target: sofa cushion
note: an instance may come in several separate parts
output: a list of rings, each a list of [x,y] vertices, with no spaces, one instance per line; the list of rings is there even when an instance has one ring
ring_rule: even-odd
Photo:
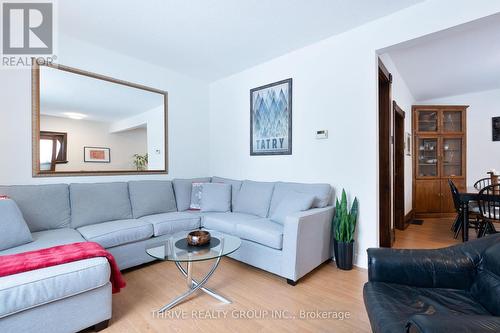
[[[0,250],[2,250],[18,246],[28,243],[32,241],[32,237],[30,232],[20,210],[14,201],[10,199],[0,199]]]
[[[173,182],[174,191],[177,205],[177,211],[185,211],[189,209],[191,201],[192,183],[205,183],[210,182],[210,178],[195,178],[191,179],[174,179]]]
[[[258,182],[245,180],[242,185],[233,211],[235,212],[251,214],[263,217],[267,217],[275,183],[263,182]]]
[[[70,224],[70,216],[71,212],[68,185],[66,184],[53,184],[49,185],[27,185],[5,186],[0,186],[0,195],[6,195],[13,199],[19,207],[30,230],[32,232],[68,227]]]
[[[41,231],[32,233],[32,237],[33,241],[29,243],[19,246],[11,248],[6,250],[0,251],[0,255],[12,254],[19,253],[41,249],[61,245],[79,242],[84,242],[85,240],[78,231],[70,228],[62,228],[53,230]]]
[[[172,234],[181,231],[189,231],[200,228],[200,217],[196,215],[185,212],[171,212],[169,213],[157,214],[153,215],[145,216],[139,219],[139,220],[153,225],[154,232],[154,236],[159,236],[167,234]]]
[[[98,257],[49,267],[41,269],[0,277],[0,300],[0,318],[25,310],[58,300],[76,295],[100,287],[109,283],[110,275],[110,267],[106,258]]]
[[[236,231],[235,235],[243,239],[258,243],[275,249],[281,250],[283,246],[283,225],[273,222],[268,219],[256,219],[252,220],[240,221],[236,226]]]
[[[87,241],[92,241],[98,243],[105,248],[109,248],[120,245],[147,239],[153,236],[153,226],[149,223],[139,220],[130,219],[126,220],[119,220],[107,222],[84,226],[77,229]]]
[[[227,184],[217,183],[208,183],[203,185],[202,193],[201,208],[201,212],[229,212],[231,209],[231,185]]]
[[[287,194],[293,191],[294,192],[306,193],[314,195],[314,200],[312,206],[314,208],[321,208],[326,207],[330,203],[331,197],[331,185],[327,184],[310,184],[302,183],[280,182],[276,182],[270,207],[270,215],[272,215],[279,204]]]
[[[473,299],[467,291],[439,288],[420,288],[403,285],[378,282],[370,282],[365,284],[363,293],[365,302],[373,331],[386,333],[404,332],[406,323],[411,316],[417,314],[435,314],[433,313],[456,315],[464,314],[481,315],[490,315],[483,306]]]
[[[129,197],[128,184],[121,182],[115,182],[113,183],[74,184],[70,184],[71,211],[72,217],[72,227],[77,228],[84,226],[102,222],[126,219],[132,218],[132,211]]]
[[[239,180],[235,180],[226,178],[218,177],[212,177],[212,183],[222,183],[231,185],[231,202],[232,208],[234,208],[236,200],[241,188],[243,182]]]
[[[143,180],[145,181],[129,181],[129,189],[131,205],[134,218],[139,218],[143,216],[177,211],[175,196],[173,190],[172,181]]]
[[[271,216],[271,220],[272,220],[281,224],[284,224],[286,217],[291,214],[302,211],[305,211],[311,208],[312,205],[315,198],[313,194],[294,192],[296,191],[291,191],[282,199],[275,209]]]
[[[477,270],[477,274],[473,284],[472,283],[471,290],[472,296],[482,304],[489,312],[495,316],[500,316],[500,242],[488,248],[485,252]]]
[[[236,231],[236,227],[237,223],[252,220],[256,220],[260,218],[254,215],[238,213],[207,213],[202,219],[202,227],[206,229],[219,231],[225,233],[235,235]]]

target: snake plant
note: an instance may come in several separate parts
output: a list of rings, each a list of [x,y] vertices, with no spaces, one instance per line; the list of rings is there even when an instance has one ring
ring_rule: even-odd
[[[343,242],[347,243],[352,242],[354,238],[354,234],[356,225],[358,213],[358,201],[356,197],[353,202],[350,211],[348,208],[347,197],[345,191],[343,189],[340,203],[337,197],[336,203],[335,216],[334,214],[333,227],[335,240],[339,242]]]

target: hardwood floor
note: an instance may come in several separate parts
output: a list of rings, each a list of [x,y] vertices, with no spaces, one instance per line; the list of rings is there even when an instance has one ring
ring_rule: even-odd
[[[425,219],[423,225],[418,225],[410,224],[404,231],[396,230],[395,239],[393,246],[394,248],[427,249],[440,248],[462,243],[461,236],[456,239],[453,238],[453,233],[450,229],[453,222],[452,218],[431,218]],[[476,233],[472,228],[469,232],[469,239],[471,240],[476,239]],[[494,223],[495,230],[500,230],[500,224]]]
[[[450,229],[453,222],[453,218],[435,218],[433,219],[424,219],[424,223],[421,225],[410,224],[404,231],[396,230],[395,240],[393,248],[426,249],[439,248],[461,243],[461,238],[455,239],[453,237],[453,233]],[[473,231],[469,234],[473,237]]]
[[[351,271],[340,271],[333,262],[326,263],[299,281],[295,287],[288,285],[285,279],[225,257],[207,285],[232,300],[232,304],[224,305],[202,292],[198,292],[191,298],[170,311],[165,317],[159,318],[154,316],[154,311],[185,291],[185,281],[172,262],[158,262],[123,272],[128,285],[123,291],[113,296],[113,317],[106,332],[273,332],[370,332],[370,327],[363,303],[362,288],[367,279],[367,271],[356,267]],[[205,272],[210,262],[195,263],[195,274]],[[344,315],[345,319],[319,319],[317,311],[323,315],[332,317]],[[300,319],[301,311],[309,311],[309,315],[317,318]],[[295,319],[277,317],[281,316],[296,316]],[[256,319],[243,318],[252,316]]]
[[[232,300],[232,304],[224,305],[202,292],[197,293],[162,317],[155,317],[153,312],[186,290],[185,281],[172,262],[157,262],[125,271],[124,276],[128,285],[121,293],[113,295],[113,317],[106,332],[258,332],[371,332],[362,297],[362,288],[367,279],[367,271],[356,267],[351,271],[340,271],[333,262],[326,263],[304,278],[294,287],[288,285],[285,279],[225,257],[216,272],[207,285]],[[396,230],[396,240],[393,248],[438,248],[460,243],[461,239],[455,240],[450,229],[452,219],[425,219],[423,225],[411,225],[404,231]],[[334,312],[349,313],[349,318],[339,319],[300,318],[301,311],[307,311],[311,315],[319,316],[316,310],[325,315],[335,316]],[[210,262],[195,263],[195,274],[207,272]],[[295,319],[287,318],[294,315]]]

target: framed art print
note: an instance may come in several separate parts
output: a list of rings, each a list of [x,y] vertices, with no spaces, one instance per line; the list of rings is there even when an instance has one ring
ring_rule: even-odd
[[[110,148],[96,147],[84,147],[84,162],[89,163],[110,163]]]
[[[492,120],[492,140],[495,141],[500,141],[500,117],[493,117]]]
[[[250,155],[254,156],[261,155],[292,155],[292,78],[255,88],[250,90]]]
[[[407,156],[411,156],[412,147],[411,142],[411,137],[412,137],[410,133],[406,132],[405,137],[405,152]]]

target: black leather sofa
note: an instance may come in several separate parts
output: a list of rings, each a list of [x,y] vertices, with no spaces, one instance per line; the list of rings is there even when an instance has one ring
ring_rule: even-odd
[[[373,332],[379,333],[408,332],[475,332],[500,332],[500,233],[476,240],[446,248],[433,250],[368,249],[368,266],[369,281],[365,284],[363,292],[365,305]]]

